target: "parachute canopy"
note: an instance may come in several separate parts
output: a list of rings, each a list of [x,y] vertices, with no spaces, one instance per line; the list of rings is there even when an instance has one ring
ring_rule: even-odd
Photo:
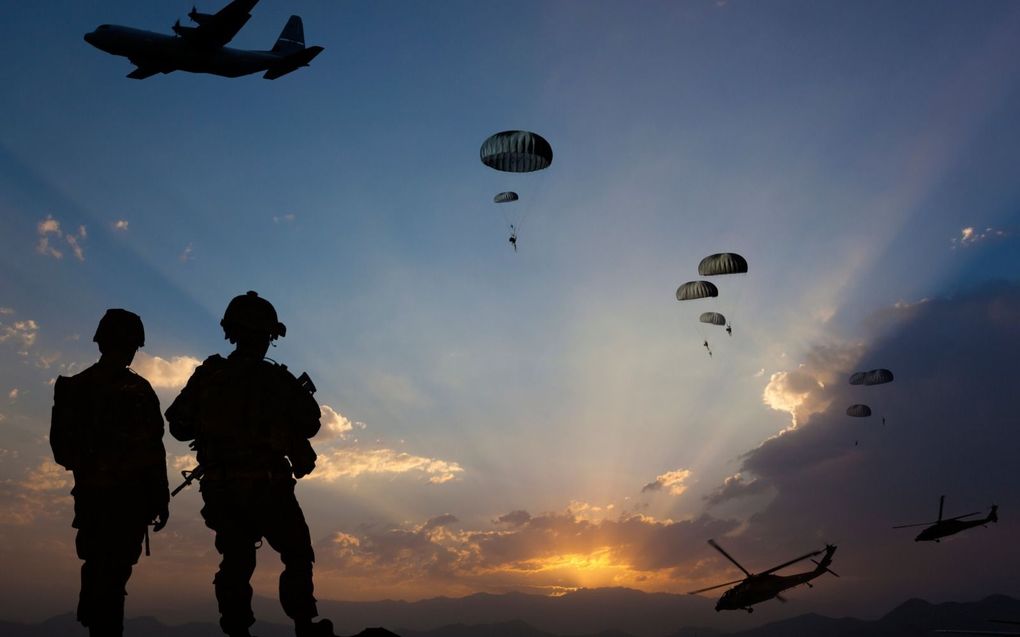
[[[505,131],[492,135],[483,142],[480,151],[480,158],[483,164],[498,171],[521,173],[545,169],[552,163],[553,151],[548,141],[536,133],[518,130],[516,131]]]
[[[678,301],[692,300],[697,299],[713,297],[717,297],[719,293],[718,289],[712,282],[700,281],[691,281],[683,284],[677,288],[676,297]]]
[[[883,369],[876,369],[865,372],[857,372],[851,375],[849,381],[851,385],[863,385],[868,386],[888,383],[894,381],[894,375],[890,370],[882,368]]]
[[[519,199],[518,193],[510,191],[498,193],[493,199],[494,203],[504,203],[516,201]]]
[[[720,326],[726,325],[726,320],[723,314],[716,312],[705,312],[700,315],[699,322]]]
[[[698,270],[699,276],[713,276],[731,274],[748,273],[748,263],[744,257],[735,253],[718,253],[706,257],[699,262]]]
[[[869,406],[862,404],[855,404],[850,406],[846,410],[846,415],[853,417],[869,417],[872,415],[872,411]]]

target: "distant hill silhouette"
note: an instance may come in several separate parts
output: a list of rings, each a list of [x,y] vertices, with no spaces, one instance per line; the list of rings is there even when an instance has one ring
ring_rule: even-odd
[[[594,635],[609,630],[620,630],[636,637],[662,637],[684,626],[709,626],[717,624],[719,618],[714,608],[714,600],[695,596],[644,592],[623,588],[580,589],[559,597],[514,593],[497,595],[481,593],[459,598],[437,598],[411,602],[398,601],[356,602],[320,601],[318,607],[322,614],[333,619],[339,631],[353,632],[364,626],[384,626],[413,631],[426,631],[455,624],[474,626],[522,621],[539,630],[556,635]],[[727,618],[727,624],[739,629],[762,624],[762,618],[742,614]],[[265,605],[257,604],[256,615],[276,620],[279,604],[273,601]]]
[[[932,604],[918,599],[908,600],[877,620],[869,621],[850,618],[831,618],[815,614],[807,614],[732,633],[724,633],[708,628],[683,627],[684,621],[680,615],[675,616],[669,629],[652,634],[656,637],[812,637],[930,637],[936,628],[971,628],[1002,631],[1002,627],[987,623],[989,619],[1020,620],[1020,600],[997,594],[977,602]],[[496,621],[450,622],[444,625],[423,629],[402,628],[398,621],[382,620],[376,616],[374,621],[361,626],[382,624],[401,637],[639,637],[642,633],[624,628],[608,628],[604,625],[596,630],[584,630],[574,627],[551,631],[520,618]],[[222,633],[216,623],[193,623],[169,626],[150,617],[129,619],[125,626],[125,637],[220,637]],[[0,621],[0,636],[9,637],[83,637],[87,634],[69,612],[33,626]],[[510,598],[511,605],[528,610],[532,595],[484,595],[480,601],[468,598],[431,600],[423,607],[434,613],[437,606],[450,611],[459,600],[470,606],[475,601],[503,612],[507,609],[497,602],[502,598]],[[261,637],[290,637],[294,631],[290,625],[257,622],[253,632]],[[570,613],[555,620],[558,624],[567,621],[570,614],[596,600],[615,597],[605,592],[582,596],[565,607]],[[337,634],[348,635],[358,632],[360,637],[389,637],[386,633],[338,629]],[[373,602],[367,605],[390,608],[405,607],[423,603]],[[323,609],[326,616],[349,623],[350,619]],[[340,604],[355,608],[357,603],[323,602],[330,605]],[[619,618],[611,618],[609,623],[620,625]],[[624,596],[634,601],[640,597]],[[652,600],[651,607],[662,600]],[[561,598],[540,598],[554,601]]]

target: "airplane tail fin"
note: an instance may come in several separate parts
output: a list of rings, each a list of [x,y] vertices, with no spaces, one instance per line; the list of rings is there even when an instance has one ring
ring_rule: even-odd
[[[288,55],[301,50],[305,48],[303,24],[302,19],[296,15],[292,15],[289,19],[272,49],[272,52],[283,55]]]

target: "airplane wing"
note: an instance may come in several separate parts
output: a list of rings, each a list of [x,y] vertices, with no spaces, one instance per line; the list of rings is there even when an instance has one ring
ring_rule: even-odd
[[[259,0],[234,0],[215,14],[203,14],[194,9],[187,16],[199,26],[195,27],[182,27],[178,24],[174,26],[174,31],[179,35],[212,47],[222,47],[231,41],[251,17],[250,12]]]

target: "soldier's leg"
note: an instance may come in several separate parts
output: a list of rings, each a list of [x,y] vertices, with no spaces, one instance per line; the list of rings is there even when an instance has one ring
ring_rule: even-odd
[[[315,559],[308,527],[291,485],[288,489],[274,490],[272,510],[266,520],[265,537],[274,550],[279,551],[284,567],[280,580],[280,599],[284,612],[297,622],[310,622],[318,613],[314,595],[312,566]]]
[[[123,631],[124,605],[127,582],[140,555],[145,525],[115,521],[105,527],[89,526],[80,530],[76,539],[76,546],[80,557],[85,560],[82,569],[82,587],[78,610],[78,619],[84,625],[89,627],[90,635],[103,637],[121,635]]]
[[[247,532],[228,528],[217,530],[215,545],[222,557],[218,571],[214,578],[214,586],[220,614],[220,626],[227,635],[246,635],[248,630],[255,622],[251,603],[253,592],[250,581],[256,566],[256,540]]]

